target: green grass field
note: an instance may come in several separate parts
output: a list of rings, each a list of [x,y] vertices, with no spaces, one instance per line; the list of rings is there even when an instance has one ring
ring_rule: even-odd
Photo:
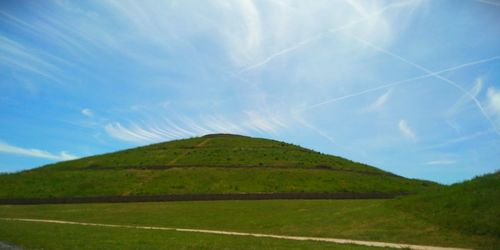
[[[64,225],[33,223],[6,222],[0,221],[0,236],[11,244],[18,243],[22,247],[28,249],[110,249],[228,249],[323,249],[369,250],[383,248],[377,248],[305,241],[290,241],[286,240],[245,237],[239,237],[219,235],[210,235],[199,233],[187,233],[168,231],[143,231],[131,229],[114,228],[85,227],[74,225]]]
[[[142,203],[58,205],[0,206],[0,217],[37,218],[113,224],[156,226],[204,229],[303,236],[332,237],[365,240],[457,247],[472,247],[480,249],[492,249],[500,243],[496,237],[485,235],[479,236],[442,228],[428,221],[393,207],[388,200],[275,200],[273,201],[225,201]],[[201,235],[189,233],[178,233],[158,231],[143,232],[139,229],[119,229],[99,228],[71,225],[56,225],[28,222],[12,222],[0,221],[0,240],[24,246],[52,248],[71,248],[72,238],[81,244],[87,244],[85,248],[100,248],[113,246],[112,242],[118,242],[117,248],[128,242],[130,248],[140,248],[142,243],[152,247],[162,245],[175,247],[184,245],[189,248],[200,246],[208,248],[245,248],[246,243],[258,248],[324,248],[330,245],[321,243],[254,239],[242,236],[225,236]],[[80,238],[93,233],[104,234],[94,240],[84,241]],[[50,229],[50,233],[39,232]],[[352,246],[340,246],[348,249]],[[150,235],[142,238],[145,233]],[[334,248],[339,246],[330,244]]]

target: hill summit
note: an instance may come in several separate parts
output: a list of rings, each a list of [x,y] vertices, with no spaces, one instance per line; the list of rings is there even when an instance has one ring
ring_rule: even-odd
[[[418,192],[436,184],[425,181],[404,178],[368,165],[354,162],[340,157],[324,154],[292,144],[273,140],[228,134],[211,134],[200,137],[171,141],[53,164],[17,173],[0,175],[0,198],[28,198],[63,197],[153,195],[178,194],[249,193],[302,192]]]

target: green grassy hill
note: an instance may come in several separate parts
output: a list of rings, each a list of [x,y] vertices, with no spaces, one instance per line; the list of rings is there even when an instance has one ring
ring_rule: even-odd
[[[469,180],[464,182],[444,187],[437,187],[430,192],[425,192],[391,201],[392,205],[401,210],[409,212],[418,217],[439,225],[443,227],[474,235],[487,235],[500,238],[500,172],[496,172]]]
[[[102,155],[87,157],[71,161],[62,162],[18,173],[0,175],[0,198],[64,197],[81,196],[188,194],[230,193],[313,192],[417,192],[438,185],[431,182],[404,178],[364,164],[358,163],[339,157],[324,154],[287,143],[272,140],[225,134],[215,134],[200,137],[155,144]]]
[[[169,202],[42,205],[0,205],[0,218],[34,218],[115,224],[190,228],[290,235],[340,238],[480,249],[498,249],[500,234],[499,222],[500,214],[500,172],[450,186],[443,186],[430,182],[404,178],[367,165],[334,156],[323,154],[294,145],[271,140],[232,135],[210,135],[202,137],[167,142],[49,165],[23,172],[0,175],[0,198],[30,198],[119,195],[123,196],[177,194],[302,192],[410,192],[415,194],[392,200],[303,200]],[[145,233],[135,229],[95,228],[72,225],[19,222],[0,220],[0,240],[29,248],[65,249],[82,246],[93,248],[149,248],[185,246],[215,248],[228,248],[256,244],[254,238],[224,237],[173,232],[153,231]],[[261,248],[315,248],[354,249],[349,245],[335,245],[312,242],[296,242],[264,240]],[[85,242],[79,240],[95,237]]]

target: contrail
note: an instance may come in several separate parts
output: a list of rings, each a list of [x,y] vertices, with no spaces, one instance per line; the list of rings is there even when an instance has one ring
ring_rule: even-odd
[[[452,71],[467,67],[485,63],[493,61],[500,59],[500,55],[492,57],[471,62],[466,63],[456,66],[441,70],[440,71],[430,72],[427,74],[415,77],[397,81],[386,84],[354,93],[334,98],[325,101],[310,105],[304,108],[304,110],[310,109],[327,104],[358,96],[362,95],[382,89],[391,87],[405,83],[408,83],[417,80],[436,76],[443,73]]]
[[[426,68],[418,64],[408,60],[398,55],[386,50],[376,46],[367,41],[357,37],[353,36],[357,40],[374,49],[398,59],[423,71],[429,74],[433,74],[433,77],[439,79],[448,83],[456,88],[463,93],[473,101],[479,109],[484,117],[486,118],[499,136],[500,136],[500,130],[496,127],[494,123],[488,115],[481,104],[478,99],[461,86],[455,82],[448,79],[438,74],[434,74],[433,72]]]
[[[319,33],[303,40],[289,47],[272,54],[263,60],[259,62],[244,68],[237,73],[240,74],[246,72],[262,66],[273,60],[275,58],[288,53],[292,51],[296,50],[306,45],[311,42],[319,39],[326,35],[337,33],[337,32],[348,29],[355,25],[366,21],[372,18],[380,15],[386,11],[392,8],[407,5],[408,3],[413,1],[408,1],[406,2],[398,3],[394,4],[390,4],[384,7],[378,11],[361,19],[337,28],[333,28],[328,30],[324,32]]]
[[[304,126],[312,130],[321,136],[326,139],[337,147],[344,148],[339,144],[329,135],[322,130],[301,119],[296,119],[298,118],[294,117],[295,119],[296,120]]]
[[[446,141],[442,143],[436,144],[426,147],[425,147],[420,150],[426,150],[444,147],[449,145],[465,141],[473,139],[480,136],[494,132],[494,131],[490,129],[488,130],[477,132],[473,134],[464,136]]]
[[[500,7],[500,3],[499,2],[495,2],[484,0],[475,0],[473,1],[477,2],[490,5]]]
[[[326,32],[324,33],[318,34],[304,40],[292,46],[277,52],[269,56],[263,60],[255,64],[249,66],[238,72],[240,74],[254,69],[266,64],[275,58],[282,55],[295,50],[311,42],[320,38],[326,34]]]

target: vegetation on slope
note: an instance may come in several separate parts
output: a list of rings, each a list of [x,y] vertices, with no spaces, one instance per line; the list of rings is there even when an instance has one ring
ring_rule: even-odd
[[[494,173],[475,178],[471,180],[445,187],[438,187],[428,192],[401,198],[392,202],[395,207],[412,213],[419,217],[437,224],[446,228],[454,229],[465,233],[477,235],[488,235],[500,238],[500,172]]]
[[[323,154],[291,144],[272,140],[235,135],[216,134],[201,137],[179,140],[145,146],[102,155],[83,158],[51,165],[46,167],[52,169],[70,168],[77,169],[101,169],[154,168],[185,167],[262,167],[301,168],[319,168],[361,171],[376,173],[387,173],[373,167],[355,162],[339,157]]]
[[[129,195],[146,195],[212,193],[295,192],[417,192],[436,185],[430,182],[408,179],[385,172],[376,168],[337,157],[319,153],[293,145],[271,140],[231,135],[210,135],[201,137],[156,144],[117,152],[49,165],[44,167],[18,173],[0,175],[0,197],[9,198],[90,196]]]
[[[7,198],[98,196],[123,195],[147,195],[182,194],[241,193],[312,192],[415,192],[428,187],[426,182],[421,182],[390,176],[385,177],[346,172],[324,170],[255,168],[246,169],[206,168],[174,168],[167,170],[93,170],[77,171],[69,170],[47,171],[32,171],[9,175],[0,176],[0,197]]]

